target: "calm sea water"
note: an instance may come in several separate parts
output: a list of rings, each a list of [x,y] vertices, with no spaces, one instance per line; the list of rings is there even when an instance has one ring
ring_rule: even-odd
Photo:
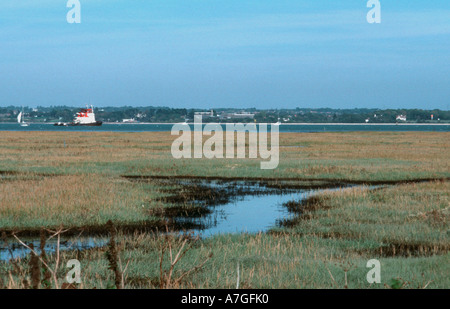
[[[385,125],[376,125],[358,124],[354,125],[338,124],[333,125],[328,124],[294,125],[284,124],[279,126],[279,132],[338,132],[361,131],[419,131],[450,132],[450,124],[446,125],[397,125],[393,124]],[[69,127],[54,126],[53,124],[32,124],[27,127],[22,127],[15,123],[9,123],[7,124],[0,124],[0,131],[79,131],[122,132],[170,132],[172,128],[173,124],[104,124],[99,127],[81,127],[77,126]],[[190,124],[192,130],[194,125]],[[226,126],[222,125],[223,129]]]

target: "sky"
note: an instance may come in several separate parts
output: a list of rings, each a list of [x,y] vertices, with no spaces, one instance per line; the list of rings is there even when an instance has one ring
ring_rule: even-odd
[[[0,106],[45,106],[58,105],[81,106],[89,102],[97,106],[167,106],[177,108],[217,108],[221,107],[270,109],[275,108],[392,108],[449,109],[450,97],[450,0],[381,0],[381,24],[368,24],[366,17],[368,11],[367,0],[137,0],[81,0],[81,23],[68,24],[66,16],[69,11],[66,0],[0,0]]]

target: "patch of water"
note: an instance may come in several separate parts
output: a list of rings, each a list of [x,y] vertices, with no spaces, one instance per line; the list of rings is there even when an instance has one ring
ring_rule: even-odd
[[[85,250],[103,246],[107,243],[106,239],[93,237],[67,238],[61,237],[60,246],[60,251],[75,250]],[[7,246],[2,240],[0,243],[0,261],[6,261],[13,259],[23,258],[30,255],[31,251],[16,240],[9,238]],[[35,238],[25,238],[23,239],[19,237],[26,245],[30,246],[32,244],[36,253],[41,255],[40,244],[40,240]],[[47,240],[45,247],[45,253],[50,254],[56,252],[57,247],[57,243],[56,239]]]
[[[277,189],[258,182],[232,181],[234,182],[212,181],[198,181],[195,183],[206,188],[219,189],[225,189],[230,195],[229,201],[222,204],[211,206],[206,202],[205,206],[211,209],[212,213],[200,218],[175,218],[179,222],[188,221],[204,227],[199,232],[202,237],[210,237],[218,234],[239,233],[253,233],[266,232],[277,225],[279,221],[292,218],[296,214],[291,214],[283,204],[292,201],[300,201],[325,190],[323,189],[316,189],[312,190],[304,189]],[[351,186],[341,185],[330,190],[337,190]],[[190,182],[185,180],[180,183],[186,185]]]
[[[211,189],[226,195],[226,198],[217,203],[205,201],[194,201],[193,204],[201,205],[210,209],[211,213],[199,218],[186,217],[173,219],[179,222],[191,222],[203,227],[195,232],[204,237],[210,237],[218,234],[239,233],[254,233],[265,232],[274,227],[281,220],[289,219],[293,216],[283,204],[292,201],[300,201],[328,189],[284,189],[265,183],[254,181],[226,181],[204,180],[182,180],[177,183],[187,187],[194,185],[201,189]],[[101,237],[83,237],[81,238],[71,238],[63,239],[60,244],[60,250],[84,250],[104,246],[108,240]],[[0,261],[6,261],[12,258],[22,258],[30,254],[30,250],[10,238],[10,242],[7,247],[0,240]],[[40,254],[39,238],[23,239],[25,243],[34,245],[35,251]],[[47,242],[45,249],[48,254],[56,251],[56,239]],[[351,186],[342,184],[330,189],[337,190]]]
[[[217,234],[238,233],[254,233],[265,232],[276,226],[277,221],[284,219],[288,219],[292,216],[283,204],[289,201],[303,199],[314,193],[310,191],[302,191],[300,192],[279,194],[248,196],[244,196],[224,205],[215,206],[213,214],[203,220],[207,228],[200,230],[201,235],[205,237],[213,236]]]

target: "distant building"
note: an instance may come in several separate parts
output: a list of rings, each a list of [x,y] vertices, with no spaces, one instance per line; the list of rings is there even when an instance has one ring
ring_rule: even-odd
[[[365,122],[367,123],[371,120],[368,118],[364,120],[366,121]]]
[[[137,121],[133,118],[129,119],[123,119],[122,122],[125,123],[132,123]]]
[[[247,112],[240,112],[238,113],[234,113],[232,114],[232,118],[249,118],[253,119],[255,116],[255,114]]]
[[[254,113],[244,112],[236,112],[232,113],[222,112],[220,116],[220,118],[225,119],[254,119],[255,115]]]
[[[406,121],[407,120],[406,115],[399,115],[396,117],[396,121]]]
[[[214,117],[214,112],[212,109],[211,111],[201,112],[195,112],[194,115],[199,115],[207,117]]]

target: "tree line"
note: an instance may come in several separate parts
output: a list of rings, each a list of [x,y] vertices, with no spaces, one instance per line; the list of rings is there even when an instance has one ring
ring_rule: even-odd
[[[254,121],[262,123],[271,123],[279,121],[286,123],[388,123],[403,122],[396,119],[400,115],[406,116],[406,122],[422,123],[433,122],[450,122],[450,111],[435,109],[431,110],[415,109],[372,109],[368,108],[348,109],[321,108],[317,109],[306,108],[284,109],[274,109],[268,110],[251,108],[243,109],[221,108],[212,110],[214,114],[203,117],[203,122],[247,122]],[[211,110],[162,107],[140,107],[125,106],[121,107],[95,107],[96,118],[105,122],[121,122],[125,121],[174,123],[193,120],[195,112],[207,112]],[[61,121],[68,122],[73,120],[75,113],[79,111],[79,108],[64,106],[56,106],[44,107],[38,106],[37,108],[23,107],[25,116],[29,122],[48,122]],[[0,107],[0,122],[14,122],[22,108],[17,106]],[[249,113],[253,117],[246,118],[232,116],[244,112]]]

